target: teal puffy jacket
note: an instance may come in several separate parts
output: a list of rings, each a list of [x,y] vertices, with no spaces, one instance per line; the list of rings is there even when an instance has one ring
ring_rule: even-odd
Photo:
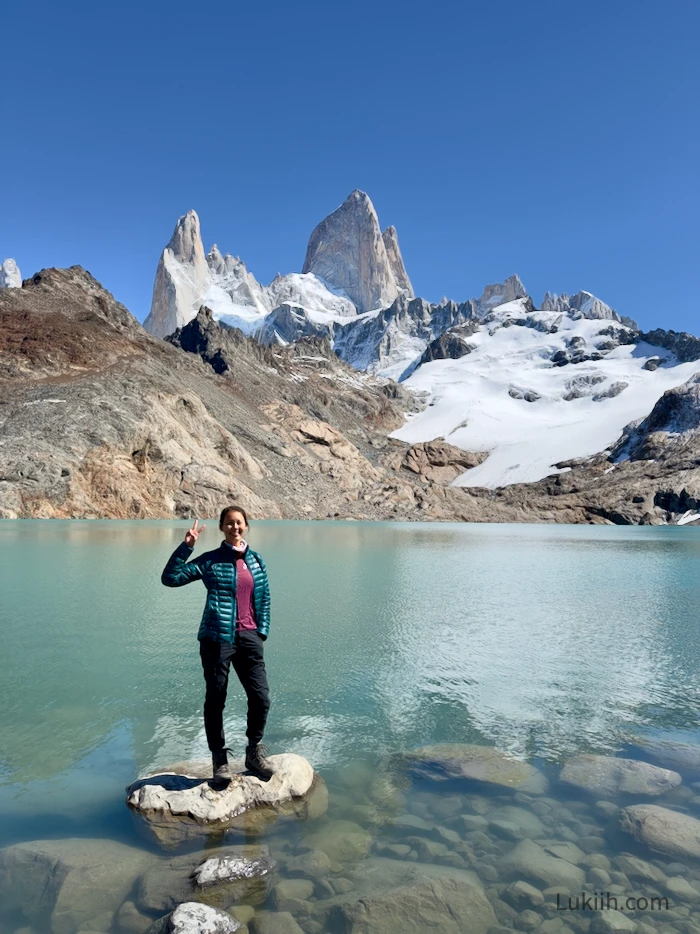
[[[162,583],[169,587],[183,586],[197,580],[202,580],[207,590],[207,598],[198,634],[199,641],[206,638],[219,642],[233,643],[235,638],[237,610],[236,605],[236,556],[232,548],[224,543],[217,549],[203,554],[191,561],[187,560],[193,549],[183,542],[172,554],[161,576]],[[250,571],[254,582],[253,602],[254,614],[258,632],[265,640],[268,636],[270,623],[270,593],[266,567],[260,555],[248,548],[244,555],[244,560]]]

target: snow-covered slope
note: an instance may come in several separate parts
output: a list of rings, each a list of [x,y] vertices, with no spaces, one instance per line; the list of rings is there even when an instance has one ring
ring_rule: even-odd
[[[422,412],[409,416],[406,424],[392,436],[411,443],[443,437],[451,444],[469,451],[489,451],[489,458],[457,479],[456,485],[495,487],[517,482],[532,482],[558,471],[552,465],[565,460],[597,454],[615,443],[627,424],[648,414],[664,391],[685,382],[700,367],[696,361],[680,364],[672,353],[635,340],[637,333],[619,324],[619,315],[602,315],[594,301],[582,310],[527,311],[527,298],[497,306],[468,340],[471,350],[459,359],[434,360],[420,366],[403,385],[428,394],[428,407]]]

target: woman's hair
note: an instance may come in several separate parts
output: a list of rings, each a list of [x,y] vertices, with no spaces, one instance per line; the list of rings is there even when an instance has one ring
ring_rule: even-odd
[[[240,513],[243,517],[245,521],[246,527],[248,527],[249,523],[248,517],[246,511],[241,507],[237,505],[229,505],[222,510],[219,521],[219,528],[221,529],[228,513],[235,511]]]

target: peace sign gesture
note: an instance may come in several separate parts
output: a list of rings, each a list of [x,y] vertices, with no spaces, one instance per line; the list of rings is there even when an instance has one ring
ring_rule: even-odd
[[[195,519],[192,527],[186,533],[184,541],[189,547],[193,547],[199,535],[206,527],[205,524],[198,528],[198,520]]]

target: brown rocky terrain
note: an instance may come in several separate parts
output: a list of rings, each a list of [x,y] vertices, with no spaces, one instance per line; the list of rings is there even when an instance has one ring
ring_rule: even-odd
[[[700,504],[699,388],[693,381],[665,394],[650,416],[621,439],[616,453],[630,458],[616,465],[605,452],[537,483],[514,485],[494,491],[454,488],[448,483],[485,457],[456,449],[440,439],[411,447],[386,437],[419,402],[398,384],[359,374],[336,357],[326,340],[307,338],[289,346],[267,348],[217,324],[206,309],[166,341],[153,337],[81,267],[43,270],[18,289],[0,289],[0,517],[199,517],[215,515],[225,502],[240,501],[258,518],[354,518],[358,519],[666,523]]]

